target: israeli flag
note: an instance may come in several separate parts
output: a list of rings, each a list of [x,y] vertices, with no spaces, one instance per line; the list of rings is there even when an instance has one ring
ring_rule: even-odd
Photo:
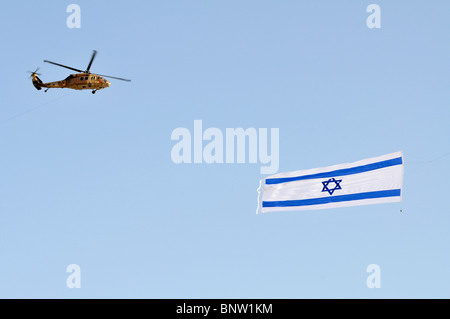
[[[258,206],[263,213],[268,212],[294,210],[310,210],[394,202],[400,202],[402,197],[402,188],[404,171],[403,156],[402,152],[394,153],[350,163],[326,167],[275,174],[262,180],[263,186],[262,202]]]

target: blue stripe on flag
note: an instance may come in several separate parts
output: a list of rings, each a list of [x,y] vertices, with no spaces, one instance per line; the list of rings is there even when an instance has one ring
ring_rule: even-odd
[[[391,190],[377,191],[371,192],[359,193],[329,197],[316,198],[299,200],[275,201],[263,201],[262,207],[287,207],[304,206],[325,204],[329,203],[359,200],[368,199],[388,197],[395,197],[401,195],[401,189],[395,189]]]
[[[378,169],[403,164],[402,157],[392,159],[378,162],[350,168],[336,170],[328,172],[293,177],[275,178],[269,178],[265,180],[265,184],[278,184],[282,183],[302,180],[322,178],[327,178],[331,177],[342,176],[354,174],[361,173]]]

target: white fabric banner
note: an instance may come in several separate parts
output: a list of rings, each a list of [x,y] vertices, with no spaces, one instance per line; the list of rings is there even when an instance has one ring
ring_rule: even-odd
[[[351,163],[335,165],[327,167],[296,171],[276,174],[263,179],[263,195],[260,209],[263,213],[268,212],[292,210],[304,210],[321,209],[382,203],[401,202],[404,168],[402,151]]]

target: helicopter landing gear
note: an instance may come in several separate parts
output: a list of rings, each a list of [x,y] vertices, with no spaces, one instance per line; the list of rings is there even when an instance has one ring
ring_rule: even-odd
[[[93,90],[92,93],[93,94],[95,94],[97,90]]]
[[[50,89],[48,87],[44,92],[46,92]]]

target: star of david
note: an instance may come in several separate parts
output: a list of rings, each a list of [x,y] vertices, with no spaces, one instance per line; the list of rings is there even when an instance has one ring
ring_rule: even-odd
[[[333,195],[334,191],[342,189],[340,185],[340,182],[341,184],[342,180],[337,180],[334,178],[332,178],[327,181],[322,182],[323,186],[322,192],[328,191],[327,192],[331,195]],[[334,188],[330,188],[328,187],[330,183],[334,183],[335,184]]]

